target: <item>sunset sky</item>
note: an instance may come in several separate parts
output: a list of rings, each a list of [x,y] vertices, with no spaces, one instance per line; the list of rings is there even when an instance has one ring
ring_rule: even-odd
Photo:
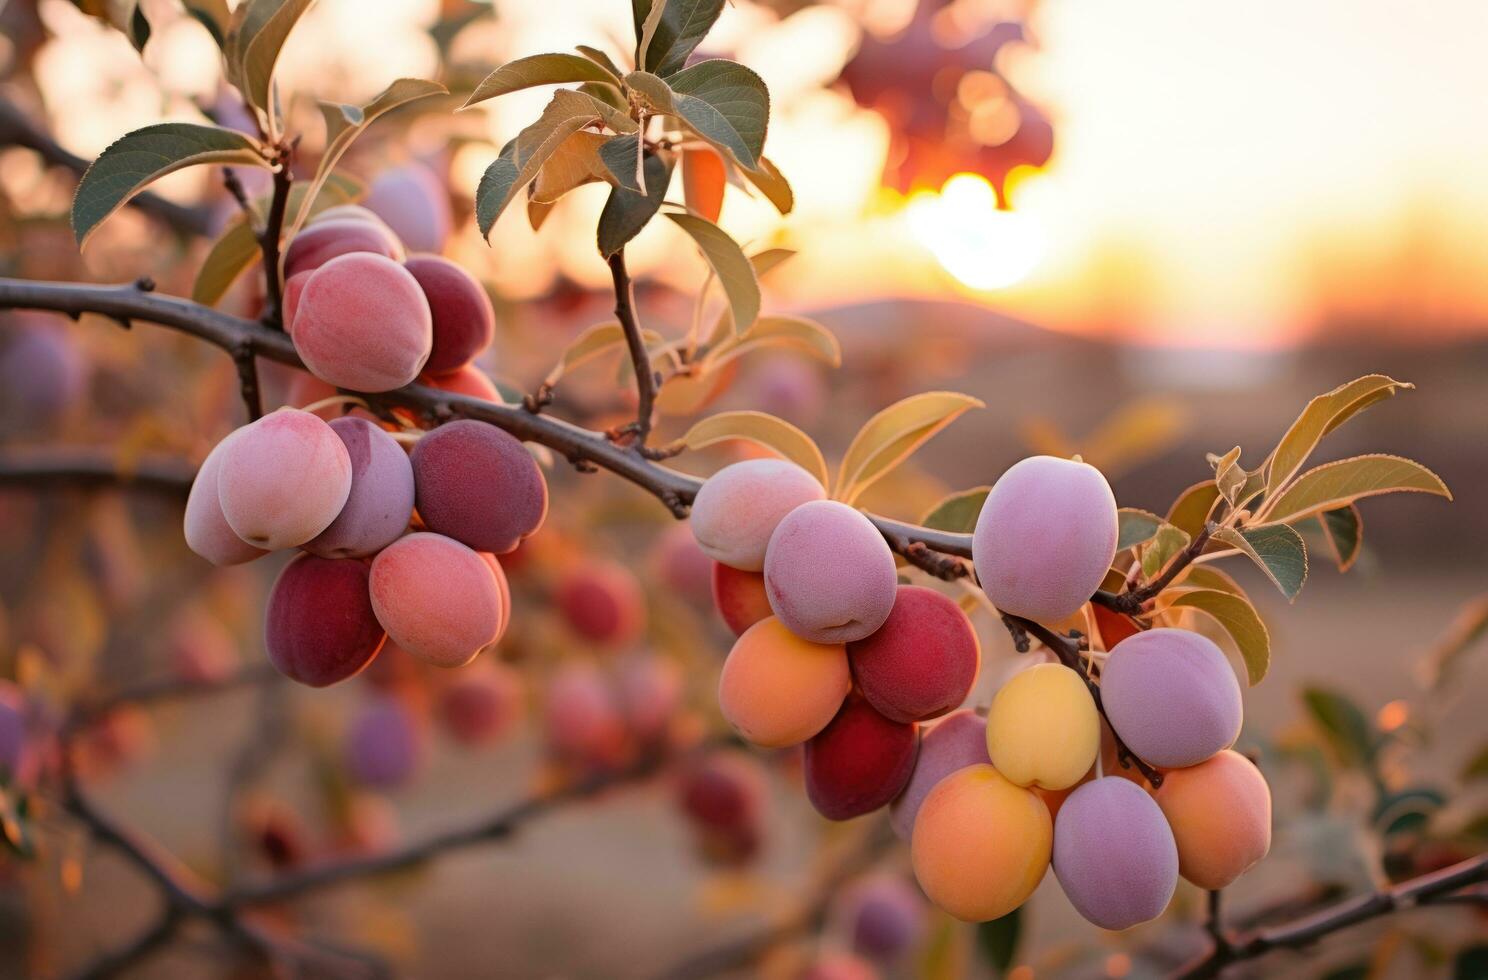
[[[1117,331],[1144,341],[1244,347],[1284,344],[1315,324],[1319,305],[1367,316],[1392,311],[1401,331],[1470,329],[1488,320],[1488,58],[1488,2],[1444,0],[1413,9],[1394,0],[1259,0],[1242,6],[1162,0],[1133,4],[1043,0],[1032,25],[1042,47],[1008,51],[1007,73],[1054,117],[1057,149],[1051,168],[1014,188],[1014,215],[994,214],[986,189],[964,180],[945,203],[927,195],[906,201],[876,190],[888,136],[881,119],[822,86],[850,51],[863,17],[893,19],[900,0],[841,0],[840,5],[807,9],[782,22],[758,7],[730,6],[708,44],[759,69],[775,96],[768,151],[796,187],[799,210],[782,223],[764,206],[736,195],[724,211],[723,225],[747,241],[788,241],[803,253],[780,283],[782,301],[805,307],[891,294],[963,296],[1064,330]],[[285,50],[284,86],[346,100],[367,97],[396,76],[433,71],[433,46],[418,29],[435,17],[435,0],[321,0]],[[50,105],[70,105],[58,124],[65,143],[92,154],[126,129],[159,119],[162,101],[156,82],[118,35],[107,35],[58,0],[47,0],[48,17],[66,37],[37,68]],[[573,238],[591,233],[604,190],[590,187],[562,207],[535,238],[514,209],[497,228],[493,253],[470,231],[457,247],[460,259],[483,265],[497,286],[517,299],[543,291],[558,269],[581,281],[602,282],[605,270]],[[559,0],[565,16],[556,18],[554,0],[502,0],[499,21],[461,39],[466,48],[496,61],[591,40],[620,54],[630,15],[624,0]],[[189,118],[189,100],[216,87],[214,53],[200,28],[185,20],[153,40],[146,61],[163,82],[168,112]],[[700,275],[674,229],[657,227],[638,239],[634,267],[685,285]],[[484,124],[493,142],[504,138],[539,109],[547,93],[529,92],[499,101]],[[492,149],[477,145],[454,156],[455,185],[470,192]],[[116,72],[95,71],[105,48],[118,59]],[[205,178],[187,176],[175,186],[188,194]],[[991,10],[1006,0],[961,0]]]

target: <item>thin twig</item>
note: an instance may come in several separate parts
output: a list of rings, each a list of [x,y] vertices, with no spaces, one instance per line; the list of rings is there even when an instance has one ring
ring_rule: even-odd
[[[266,305],[264,317],[266,325],[282,328],[284,324],[282,298],[283,285],[280,273],[280,243],[293,177],[291,148],[286,148],[280,153],[279,170],[274,173],[272,198],[264,227],[258,238],[266,284]]]
[[[609,257],[608,262],[612,277],[616,303],[615,314],[624,332],[636,380],[637,390],[637,413],[635,422],[622,428],[625,433],[633,436],[632,444],[637,447],[645,446],[653,425],[654,404],[660,379],[651,362],[636,314],[633,285],[626,267],[623,248]]]

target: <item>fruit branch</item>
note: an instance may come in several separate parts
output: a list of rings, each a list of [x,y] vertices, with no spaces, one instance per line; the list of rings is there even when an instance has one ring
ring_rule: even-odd
[[[65,149],[8,100],[0,99],[0,146],[17,146],[34,151],[48,164],[65,168],[80,176],[89,168],[89,162]],[[180,233],[195,236],[205,236],[211,233],[211,215],[207,208],[180,205],[147,191],[134,196],[128,204],[161,220]]]
[[[618,430],[616,435],[633,435],[632,443],[644,456],[646,443],[653,424],[654,404],[661,378],[652,366],[636,313],[633,285],[626,266],[623,247],[608,258],[616,299],[615,314],[623,330],[636,379],[637,393],[637,420]]]
[[[1259,957],[1275,950],[1304,948],[1330,934],[1368,920],[1414,907],[1435,904],[1453,904],[1465,900],[1476,905],[1488,905],[1488,893],[1463,891],[1488,880],[1488,854],[1481,854],[1455,865],[1411,879],[1393,886],[1349,899],[1288,923],[1235,935],[1226,934],[1216,919],[1208,925],[1214,940],[1211,951],[1175,974],[1175,980],[1198,980],[1217,976],[1229,965]]]
[[[113,454],[104,451],[71,448],[10,450],[0,455],[0,485],[38,488],[36,489],[133,487],[185,499],[194,476],[194,468],[179,458],[153,455],[123,463]]]
[[[1136,615],[1142,612],[1146,603],[1157,596],[1172,583],[1201,554],[1219,525],[1207,521],[1204,527],[1196,534],[1188,546],[1173,559],[1159,576],[1140,588],[1130,588],[1120,593],[1098,590],[1092,597],[1092,601],[1116,612],[1128,615]]]
[[[263,320],[268,326],[283,328],[283,285],[280,266],[280,246],[293,178],[292,166],[293,146],[280,147],[278,154],[278,170],[274,172],[272,196],[264,227],[258,236],[266,285],[266,306]],[[249,408],[251,417],[257,418],[259,413],[254,411],[254,402],[249,402]],[[245,381],[245,400],[247,400],[247,385]]]
[[[698,478],[658,464],[639,446],[620,446],[601,433],[512,404],[498,403],[413,384],[394,391],[361,397],[375,407],[408,407],[437,423],[456,418],[473,419],[497,426],[522,440],[544,445],[574,464],[605,469],[653,493],[678,518],[685,517],[702,481]],[[286,333],[184,299],[155,294],[137,284],[95,285],[0,278],[0,307],[55,311],[76,318],[89,313],[105,316],[127,326],[136,320],[148,321],[200,338],[239,358],[260,357],[298,368],[304,367]],[[971,558],[971,536],[936,530],[870,514],[870,518],[896,551],[910,550],[912,562],[925,551],[962,558]]]

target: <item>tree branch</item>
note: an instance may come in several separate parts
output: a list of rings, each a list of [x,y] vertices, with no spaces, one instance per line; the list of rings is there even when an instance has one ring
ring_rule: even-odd
[[[274,173],[272,197],[264,227],[258,236],[266,285],[266,306],[263,314],[265,325],[284,329],[282,296],[283,288],[280,266],[280,244],[293,177],[292,166],[293,148],[284,148],[278,156],[279,170]],[[249,402],[250,417],[256,419],[260,413],[255,413],[255,402]],[[245,401],[248,397],[248,383],[244,381]]]
[[[0,146],[20,146],[34,151],[50,165],[63,167],[80,176],[88,169],[89,162],[62,147],[8,100],[0,99]],[[211,214],[208,208],[184,206],[168,200],[152,192],[146,191],[132,197],[127,204],[161,220],[180,233],[196,236],[205,236],[211,233]]]
[[[179,458],[153,455],[124,464],[113,453],[99,450],[60,448],[8,450],[0,454],[0,486],[29,487],[40,489],[91,488],[134,488],[184,498],[189,491],[194,475],[194,468]]]
[[[1142,612],[1146,603],[1157,596],[1175,580],[1203,551],[1218,526],[1212,522],[1207,522],[1185,549],[1173,559],[1158,577],[1144,586],[1117,593],[1097,589],[1091,601],[1121,614],[1136,615]]]
[[[653,369],[636,314],[633,286],[626,267],[623,248],[609,257],[608,262],[612,277],[616,301],[615,314],[623,329],[636,379],[638,401],[636,421],[622,428],[623,433],[633,435],[633,445],[639,449],[644,449],[653,424],[654,404],[660,381],[658,373]]]

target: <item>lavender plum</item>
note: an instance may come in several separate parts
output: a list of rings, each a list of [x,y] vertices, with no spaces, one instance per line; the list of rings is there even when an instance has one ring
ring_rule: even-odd
[[[1087,464],[1048,456],[1027,457],[1006,471],[994,485],[983,506],[974,531],[972,548],[977,577],[992,603],[1002,612],[1055,624],[1079,610],[1100,585],[1114,557],[1118,528],[1116,500],[1102,473]]]
[[[361,671],[377,654],[387,636],[373,611],[369,595],[369,571],[365,563],[350,559],[326,559],[302,553],[283,568],[270,594],[266,612],[265,643],[270,660],[281,673],[308,686],[323,687],[346,679]]]
[[[842,643],[864,639],[885,623],[895,603],[897,576],[893,555],[881,534],[861,512],[837,501],[817,500],[800,505],[782,519],[770,539],[764,569],[767,594],[776,616],[799,637],[818,643]]]
[[[412,455],[418,512],[427,527],[478,550],[505,555],[538,529],[545,518],[548,504],[547,486],[535,460],[515,437],[493,426],[473,420],[460,420],[443,425],[421,438]]]
[[[841,911],[842,918],[848,925],[853,946],[858,953],[880,962],[891,963],[900,959],[918,943],[924,934],[927,926],[927,910],[923,897],[906,879],[896,874],[879,873],[862,879],[848,887],[843,897]]]
[[[1084,918],[1103,929],[1120,930],[1154,919],[1164,911],[1176,890],[1179,861],[1174,836],[1162,811],[1150,795],[1131,782],[1113,775],[1078,786],[1060,806],[1054,827],[1053,870],[1071,903]]]
[[[406,452],[386,431],[363,419],[342,416],[328,424],[345,445],[351,461],[352,479],[349,495],[338,516],[325,530],[304,545],[306,550],[323,557],[361,557],[374,554],[398,538],[407,527],[412,514],[415,494],[413,471]]]
[[[234,565],[254,560],[268,552],[244,541],[227,522],[219,497],[219,482],[222,460],[230,443],[245,430],[239,429],[230,434],[213,448],[198,470],[187,499],[184,518],[184,535],[188,547],[199,556],[218,566]]]
[[[801,504],[824,499],[825,491],[816,479],[796,464],[781,459],[754,459],[731,464],[711,476],[698,492],[691,511],[690,523],[698,544],[709,557],[731,567],[747,571],[760,571],[764,566],[766,551],[773,533],[784,517]]]
[[[414,382],[429,356],[432,343],[432,319],[429,305],[417,280],[400,263],[380,254],[356,252],[335,257],[316,268],[300,288],[294,310],[292,337],[297,352],[311,372],[330,384],[362,392],[383,392]]]
[[[421,719],[405,704],[395,697],[379,696],[370,701],[357,716],[347,733],[344,748],[345,765],[352,777],[365,785],[388,788],[405,784],[420,770],[427,756],[427,736]]]
[[[899,585],[891,615],[875,633],[848,645],[849,659],[857,685],[867,700],[885,717],[903,723],[935,718],[962,704],[975,681],[980,661],[980,648],[970,621],[956,602],[940,593],[921,586]]]
[[[888,720],[860,696],[850,695],[831,722],[805,745],[804,767],[807,796],[818,811],[829,819],[844,820],[867,814],[889,803],[906,785],[913,770],[918,740],[915,724]]]
[[[456,540],[437,534],[421,532],[407,535],[385,548],[372,563],[370,577],[371,602],[377,619],[400,647],[419,659],[440,667],[462,666],[498,637],[504,621],[503,598],[490,565],[478,554]]]
[[[1200,634],[1181,629],[1158,628],[1136,634],[1119,642],[1111,651],[1101,676],[1102,702],[1111,725],[1135,755],[1157,767],[1177,768],[1195,765],[1230,747],[1239,736],[1243,712],[1241,692],[1235,675],[1219,646]]]
[[[924,731],[911,777],[901,793],[893,802],[890,809],[891,825],[901,840],[910,840],[918,811],[925,798],[940,781],[952,773],[972,765],[991,764],[987,750],[986,721],[969,708],[949,714]]]
[[[494,312],[488,295],[477,280],[456,263],[437,255],[412,255],[404,264],[421,287],[431,310],[433,335],[431,352],[424,369],[432,374],[450,373],[466,365],[491,342],[494,332]]]
[[[248,544],[268,550],[300,546],[318,535],[336,519],[350,494],[352,475],[351,459],[346,446],[325,421],[310,413],[283,407],[236,432],[225,444],[216,479],[222,513],[234,533]]]

